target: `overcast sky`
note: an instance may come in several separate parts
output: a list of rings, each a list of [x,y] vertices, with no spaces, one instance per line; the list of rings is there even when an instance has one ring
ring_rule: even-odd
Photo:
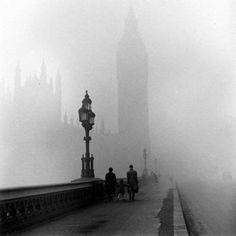
[[[153,143],[153,151],[157,155],[164,155],[166,147],[177,146],[181,153],[191,153],[193,161],[197,155],[203,163],[213,160],[222,165],[225,163],[225,155],[236,170],[236,165],[233,160],[232,137],[228,135],[230,125],[235,115],[235,67],[235,40],[234,35],[235,19],[232,2],[219,0],[137,0],[133,1],[121,0],[26,0],[0,0],[0,73],[7,81],[6,86],[12,90],[15,65],[20,64],[23,76],[38,73],[43,58],[47,64],[49,77],[55,75],[59,69],[62,77],[63,91],[63,112],[73,113],[75,117],[87,88],[92,98],[97,123],[104,119],[107,129],[117,132],[117,112],[116,55],[119,41],[122,35],[126,16],[131,2],[136,13],[139,27],[140,34],[146,46],[149,58],[149,102],[151,137]],[[189,150],[183,150],[187,145]]]

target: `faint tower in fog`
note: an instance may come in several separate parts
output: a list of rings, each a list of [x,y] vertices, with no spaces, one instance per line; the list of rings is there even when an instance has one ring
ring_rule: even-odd
[[[62,108],[62,89],[61,76],[59,70],[57,73],[56,80],[55,91],[56,103],[57,111],[56,116],[58,117],[59,121],[61,121],[61,117],[62,111],[61,106]]]
[[[119,134],[129,138],[130,142],[134,141],[138,146],[140,144],[142,151],[144,147],[150,147],[149,140],[149,123],[148,100],[148,59],[146,49],[138,31],[138,23],[132,7],[130,7],[125,23],[123,35],[119,43],[117,54],[117,69],[118,91],[118,122]]]

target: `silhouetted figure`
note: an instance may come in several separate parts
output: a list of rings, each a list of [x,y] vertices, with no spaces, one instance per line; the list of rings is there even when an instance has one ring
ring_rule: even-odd
[[[151,176],[154,180],[157,184],[158,182],[158,177],[156,173],[155,172],[151,172]]]
[[[115,188],[117,183],[116,179],[116,175],[113,173],[113,169],[114,168],[110,167],[108,172],[105,177],[105,183],[106,191],[108,196],[108,200],[110,201],[113,200],[113,196],[115,195]]]
[[[129,171],[127,173],[127,182],[129,186],[129,200],[135,200],[135,193],[139,192],[138,191],[138,184],[137,171],[133,170],[133,165],[130,165],[129,167]]]
[[[118,191],[117,200],[124,199],[125,189],[125,187],[128,185],[124,184],[124,183],[123,179],[121,179],[118,186]]]

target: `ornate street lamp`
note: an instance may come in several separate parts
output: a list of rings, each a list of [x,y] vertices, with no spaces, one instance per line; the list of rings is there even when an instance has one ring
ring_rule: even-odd
[[[89,146],[89,142],[91,139],[90,135],[89,137],[89,132],[92,128],[94,124],[95,120],[95,114],[92,110],[91,107],[92,101],[89,97],[89,96],[86,89],[86,93],[84,98],[82,101],[82,106],[78,111],[79,115],[79,119],[85,129],[85,135],[84,139],[86,144],[86,148],[85,157],[83,154],[81,159],[82,161],[82,166],[81,177],[84,178],[94,178],[94,173],[93,164],[94,158],[92,154],[90,157]]]

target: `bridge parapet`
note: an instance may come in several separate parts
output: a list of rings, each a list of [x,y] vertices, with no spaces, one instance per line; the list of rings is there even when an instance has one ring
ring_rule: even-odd
[[[104,194],[103,185],[103,181],[98,179],[91,180],[85,180],[77,182],[62,184],[49,185],[35,186],[16,188],[0,189],[0,232],[7,232],[48,219],[55,216],[92,203],[102,199]]]

